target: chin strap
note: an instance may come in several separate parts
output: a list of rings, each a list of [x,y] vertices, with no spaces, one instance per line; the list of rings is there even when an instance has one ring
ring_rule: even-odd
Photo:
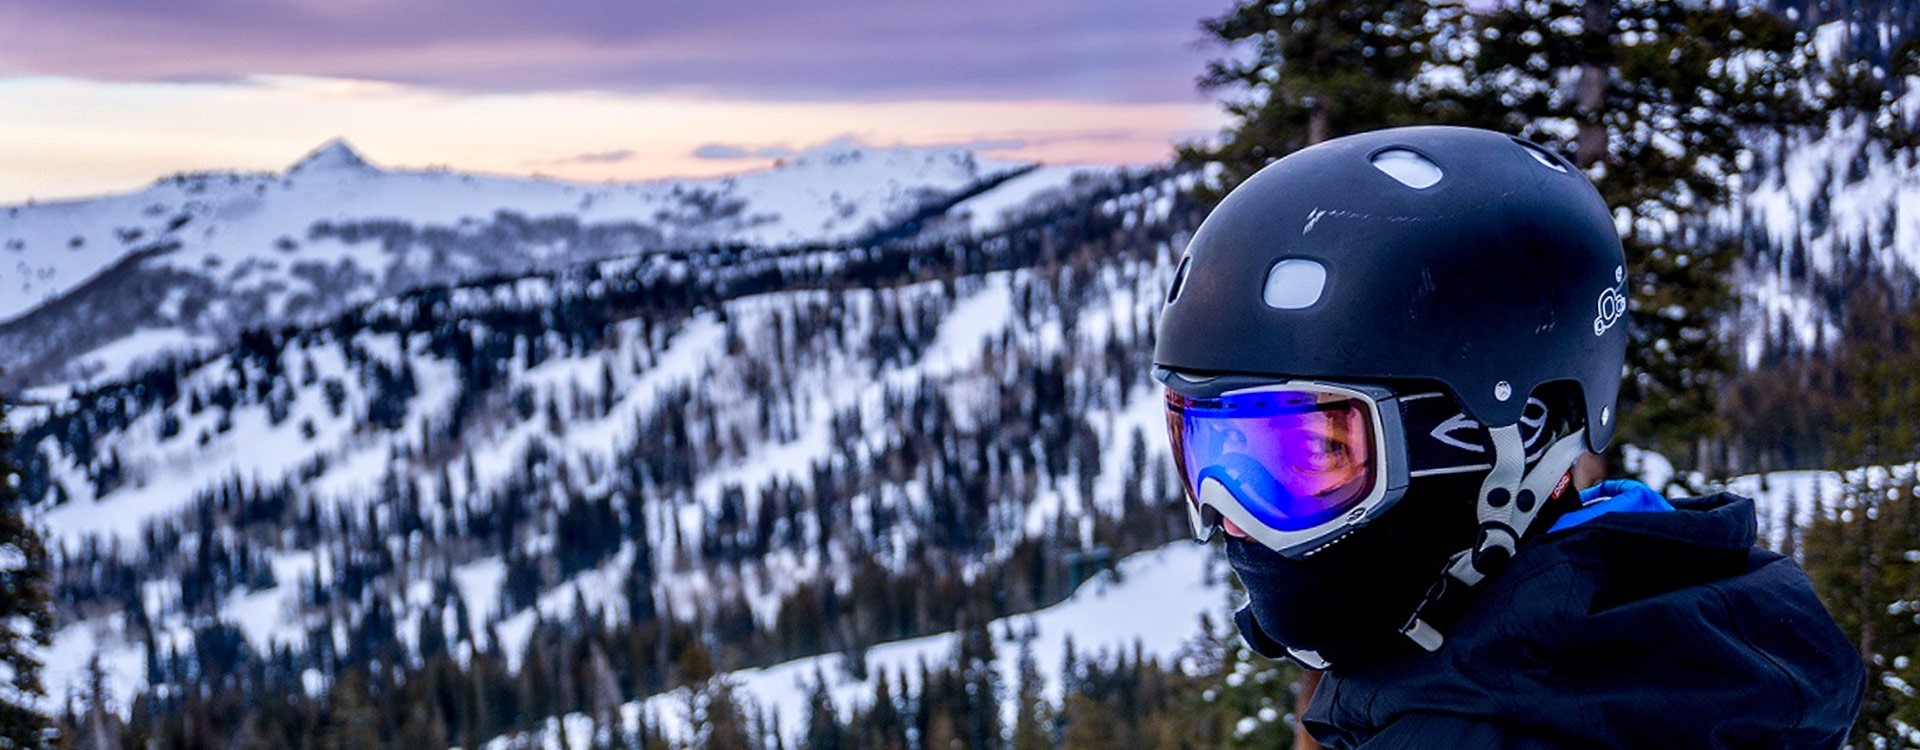
[[[1400,631],[1426,652],[1436,651],[1444,642],[1444,635],[1420,617],[1427,607],[1445,595],[1452,580],[1471,588],[1504,566],[1560,481],[1585,449],[1585,428],[1557,439],[1546,450],[1530,472],[1525,468],[1526,456],[1518,424],[1489,429],[1495,461],[1481,488],[1477,509],[1479,528],[1474,546],[1453,555],[1446,569]]]

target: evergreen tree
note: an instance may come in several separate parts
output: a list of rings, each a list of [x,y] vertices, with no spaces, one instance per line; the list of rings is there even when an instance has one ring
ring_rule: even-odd
[[[1847,431],[1835,444],[1830,460],[1837,467],[1860,467],[1845,471],[1842,492],[1835,509],[1816,518],[1804,534],[1805,567],[1829,610],[1857,647],[1868,672],[1865,701],[1849,741],[1856,748],[1906,745],[1908,727],[1920,725],[1920,700],[1909,687],[1919,683],[1920,623],[1914,612],[1920,604],[1920,572],[1912,563],[1920,553],[1920,483],[1916,483],[1914,459],[1920,456],[1920,421],[1913,410],[1920,398],[1920,334],[1920,317],[1910,317],[1887,345],[1856,346],[1842,352],[1848,373],[1839,418]]]
[[[1097,699],[1085,693],[1073,693],[1065,697],[1063,710],[1071,719],[1067,726],[1061,747],[1065,750],[1100,750],[1121,746],[1116,729],[1118,719],[1109,707]]]
[[[888,672],[883,670],[876,676],[874,697],[868,712],[865,729],[868,736],[865,746],[874,750],[904,750],[908,745],[906,722],[892,692]]]
[[[1030,629],[1020,640],[1017,668],[1016,717],[1012,738],[1012,750],[1043,750],[1052,746],[1053,718],[1052,706],[1045,696],[1045,680],[1039,671],[1032,647],[1034,634]]]
[[[382,726],[379,709],[368,701],[369,682],[365,674],[353,667],[336,680],[329,692],[329,720],[325,729],[326,747],[344,750],[379,746]]]
[[[750,750],[762,744],[751,732],[748,719],[751,709],[742,704],[726,676],[711,678],[691,693],[692,709],[690,714],[696,722],[693,750]]]
[[[801,747],[805,750],[847,750],[848,746],[838,714],[833,703],[831,692],[823,675],[816,673],[814,681],[808,691],[807,718],[806,733]]]
[[[996,661],[993,637],[988,626],[976,618],[962,627],[958,648],[963,690],[961,713],[965,720],[959,725],[968,750],[987,750],[998,746],[1000,735],[999,707],[1002,691]]]
[[[1423,19],[1428,3],[1405,0],[1295,0],[1291,2],[1242,2],[1221,16],[1202,22],[1206,34],[1230,48],[1246,48],[1251,53],[1212,61],[1200,81],[1201,88],[1226,94],[1224,106],[1232,121],[1217,146],[1189,145],[1182,149],[1182,161],[1222,167],[1220,195],[1271,162],[1295,150],[1344,134],[1423,121],[1423,114],[1407,88],[1429,53],[1433,34]]]
[[[71,730],[75,730],[74,735],[66,738],[74,743],[74,747],[83,750],[107,750],[122,747],[123,726],[118,713],[115,709],[105,670],[97,654],[89,660],[87,667],[87,693],[84,713],[77,721],[68,723]]]
[[[47,554],[37,533],[26,521],[24,502],[18,490],[19,478],[10,460],[14,450],[13,435],[6,419],[7,405],[0,400],[0,738],[15,748],[47,748],[53,723],[39,705],[46,697],[41,675],[43,664],[39,654],[49,647],[53,626],[47,582]]]
[[[1622,435],[1675,456],[1693,455],[1700,469],[1711,456],[1701,441],[1725,434],[1715,406],[1733,362],[1719,324],[1734,301],[1727,277],[1739,248],[1738,240],[1706,230],[1705,213],[1729,199],[1728,175],[1738,173],[1753,128],[1781,128],[1809,123],[1813,113],[1795,85],[1808,74],[1801,37],[1784,20],[1749,5],[1658,0],[1530,0],[1458,16],[1458,29],[1475,44],[1450,46],[1438,64],[1456,65],[1467,74],[1445,93],[1453,120],[1517,133],[1567,157],[1594,181],[1622,230],[1631,300],[1627,379],[1623,386]]]
[[[1298,681],[1300,671],[1289,662],[1265,659],[1252,652],[1231,628],[1216,627],[1210,617],[1202,616],[1200,636],[1190,644],[1182,657],[1195,681],[1208,687],[1190,699],[1192,737],[1199,746],[1226,748],[1315,748],[1319,746],[1297,732],[1298,716],[1291,711],[1295,696],[1311,695]],[[1294,684],[1293,692],[1285,688]]]

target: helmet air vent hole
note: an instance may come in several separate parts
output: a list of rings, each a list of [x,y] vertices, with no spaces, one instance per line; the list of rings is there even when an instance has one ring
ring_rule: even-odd
[[[1191,255],[1185,255],[1181,260],[1167,294],[1166,303],[1171,305],[1182,291],[1186,279],[1188,275],[1191,263]]]
[[[1318,302],[1324,291],[1327,275],[1326,267],[1317,261],[1299,258],[1284,259],[1275,264],[1269,272],[1262,297],[1267,305],[1277,309],[1288,310],[1303,309]]]
[[[1568,171],[1559,159],[1537,144],[1523,139],[1513,138],[1514,142],[1519,145],[1537,162],[1557,172],[1564,173]]]
[[[1425,189],[1437,183],[1442,178],[1443,173],[1439,166],[1425,157],[1408,149],[1393,148],[1379,152],[1372,157],[1371,162],[1376,168],[1403,184],[1414,189]]]

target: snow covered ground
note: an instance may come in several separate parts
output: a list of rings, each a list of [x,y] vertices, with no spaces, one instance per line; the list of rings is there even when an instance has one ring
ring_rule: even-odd
[[[1042,166],[997,185],[989,190],[956,204],[946,214],[951,217],[964,218],[970,231],[979,234],[1001,228],[1009,219],[1044,207],[1053,202],[1071,199],[1075,185],[1095,177],[1112,174],[1114,168],[1074,166]]]
[[[1233,596],[1227,582],[1228,568],[1217,547],[1178,542],[1122,559],[1114,569],[1088,580],[1067,601],[1039,611],[996,620],[990,624],[1001,685],[1006,687],[1003,718],[1011,722],[1021,635],[1033,634],[1029,646],[1047,682],[1046,693],[1055,702],[1061,698],[1059,671],[1069,639],[1080,656],[1136,652],[1168,664],[1199,631],[1203,613],[1218,627],[1227,622]],[[847,714],[871,701],[876,677],[884,672],[893,685],[916,684],[919,665],[950,662],[960,636],[955,632],[874,646],[868,653],[869,680],[855,680],[844,670],[840,654],[814,656],[760,669],[741,670],[725,676],[737,687],[736,696],[751,701],[777,718],[791,743],[804,731],[808,693],[812,685],[823,680],[832,692],[834,705]],[[689,731],[687,690],[676,690],[624,705],[621,716],[629,725],[644,715],[650,726],[680,737]],[[541,748],[561,750],[553,725],[565,720],[571,750],[590,748],[591,722],[586,715],[574,714],[550,722],[539,738]],[[492,750],[514,747],[513,738],[498,738],[485,745]]]

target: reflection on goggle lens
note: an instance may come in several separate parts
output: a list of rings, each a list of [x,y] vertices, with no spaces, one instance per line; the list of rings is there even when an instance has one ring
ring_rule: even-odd
[[[1189,398],[1167,390],[1167,420],[1175,457],[1190,502],[1198,503],[1204,482],[1218,481],[1256,522],[1276,531],[1297,531],[1331,521],[1369,495],[1376,477],[1374,422],[1368,402],[1349,395],[1301,387],[1248,391],[1207,398]],[[1196,526],[1217,523],[1218,513],[1209,508],[1196,508]]]

